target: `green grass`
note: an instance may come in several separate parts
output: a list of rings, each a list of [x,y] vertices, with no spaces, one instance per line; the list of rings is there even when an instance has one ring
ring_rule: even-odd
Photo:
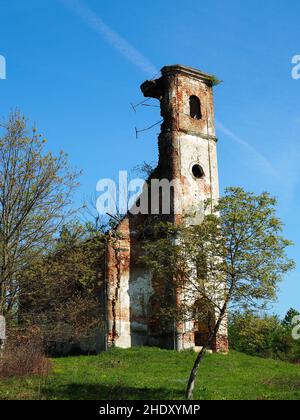
[[[71,399],[94,400],[109,399],[113,400],[124,399],[183,399],[185,387],[189,372],[195,358],[195,354],[191,352],[180,353],[152,348],[136,348],[128,350],[115,349],[97,356],[67,357],[53,360],[53,371],[47,380],[38,378],[9,379],[0,381],[0,399]],[[249,399],[253,400],[286,399],[300,399],[300,366],[277,361],[256,358],[232,351],[229,355],[207,355],[200,369],[195,395],[195,399],[213,400],[218,399]]]

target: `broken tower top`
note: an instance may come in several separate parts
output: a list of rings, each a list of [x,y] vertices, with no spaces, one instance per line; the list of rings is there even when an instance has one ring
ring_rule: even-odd
[[[220,82],[215,76],[205,73],[198,69],[177,64],[174,65],[164,66],[161,70],[162,77],[152,80],[147,80],[141,85],[141,89],[145,97],[151,97],[155,98],[160,99],[161,97],[162,88],[164,79],[170,76],[178,75],[179,74],[199,80],[203,82],[209,86],[213,86],[219,84]]]

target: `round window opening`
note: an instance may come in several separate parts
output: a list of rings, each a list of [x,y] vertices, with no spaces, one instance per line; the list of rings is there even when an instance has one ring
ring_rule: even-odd
[[[204,177],[205,174],[203,168],[199,165],[197,164],[192,167],[192,172],[195,178],[199,179]]]

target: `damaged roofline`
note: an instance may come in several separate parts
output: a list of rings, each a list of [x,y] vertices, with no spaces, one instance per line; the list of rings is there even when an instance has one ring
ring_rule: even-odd
[[[141,90],[145,97],[149,97],[154,98],[160,100],[162,96],[163,88],[163,81],[165,77],[170,76],[177,74],[183,74],[189,77],[192,77],[198,80],[201,80],[205,83],[210,86],[215,86],[221,83],[221,82],[216,76],[205,73],[199,70],[194,68],[176,64],[177,65],[164,66],[161,70],[162,77],[156,79],[150,80],[145,81],[141,86]]]
[[[163,76],[168,75],[170,75],[178,73],[184,74],[190,77],[193,77],[199,80],[199,79],[213,86],[218,84],[222,82],[214,75],[211,75],[201,71],[195,68],[185,66],[178,64],[175,65],[165,66],[161,69],[161,72]]]

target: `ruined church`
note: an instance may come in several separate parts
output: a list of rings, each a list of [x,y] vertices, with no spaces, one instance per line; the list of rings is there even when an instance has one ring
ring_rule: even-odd
[[[158,139],[159,160],[154,176],[159,179],[176,180],[171,197],[171,217],[174,222],[180,222],[182,216],[174,211],[175,203],[179,203],[183,215],[188,213],[206,199],[218,200],[219,190],[217,156],[217,140],[215,132],[213,90],[215,78],[196,69],[179,65],[165,66],[161,71],[161,77],[142,83],[141,90],[146,98],[153,98],[159,101],[163,121]],[[139,262],[139,256],[141,251],[139,229],[146,215],[128,213],[117,226],[117,237],[108,244],[106,255],[106,319],[107,323],[106,340],[107,347],[117,347],[126,348],[142,345],[152,345],[174,350],[197,349],[201,344],[201,338],[206,334],[196,322],[180,323],[175,322],[168,331],[160,332],[151,321],[151,311],[155,311],[155,302],[163,298],[153,282],[149,270]],[[228,351],[227,328],[224,322],[213,345],[212,351]]]

